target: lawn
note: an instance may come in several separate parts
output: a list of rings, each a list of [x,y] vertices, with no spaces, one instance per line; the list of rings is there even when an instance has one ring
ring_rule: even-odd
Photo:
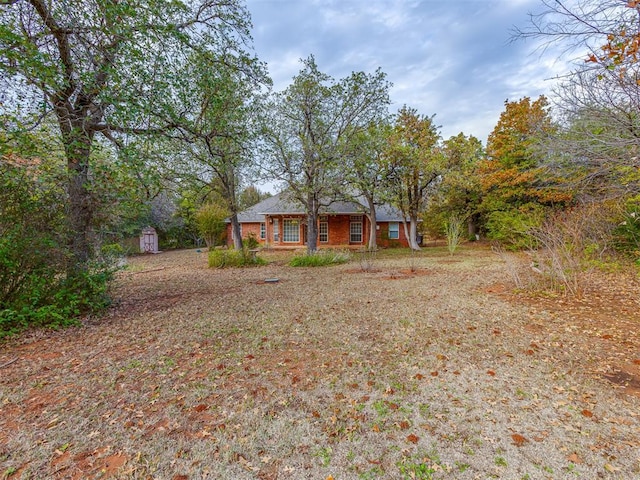
[[[130,258],[128,269],[118,274],[113,307],[101,318],[86,318],[82,326],[61,331],[34,331],[0,345],[0,478],[283,479],[483,479],[640,478],[640,289],[636,278],[596,277],[581,299],[515,294],[504,260],[482,246],[467,246],[451,257],[445,248],[429,248],[413,256],[394,250],[336,266],[297,268],[289,266],[290,252],[262,252],[270,265],[240,269],[209,269],[205,252],[187,250]]]

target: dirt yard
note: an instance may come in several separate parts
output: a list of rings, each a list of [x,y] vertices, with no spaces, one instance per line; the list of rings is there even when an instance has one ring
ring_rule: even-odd
[[[262,253],[272,264],[248,269],[211,270],[205,254],[192,250],[132,258],[128,269],[119,274],[112,308],[103,318],[87,319],[82,327],[56,332],[36,331],[0,345],[0,478],[67,479],[334,479],[640,479],[640,288],[636,277],[594,278],[593,289],[577,300],[515,294],[503,261],[484,247],[465,247],[452,258],[441,248],[430,248],[413,257],[395,252],[380,253],[373,261],[318,268],[289,268],[284,253]]]

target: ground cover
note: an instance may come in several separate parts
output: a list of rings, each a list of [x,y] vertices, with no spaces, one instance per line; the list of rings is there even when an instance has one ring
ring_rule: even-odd
[[[342,265],[317,268],[289,267],[290,252],[262,252],[270,265],[243,269],[208,269],[206,253],[192,250],[131,258],[129,269],[119,274],[113,308],[100,319],[86,319],[82,327],[56,332],[32,332],[0,345],[0,478],[312,479],[439,478],[463,479],[640,478],[640,339],[638,334],[640,289],[636,278],[619,276],[594,278],[593,288],[578,300],[514,293],[504,261],[482,246],[463,248],[452,258],[444,248],[430,248],[414,256],[393,251]]]

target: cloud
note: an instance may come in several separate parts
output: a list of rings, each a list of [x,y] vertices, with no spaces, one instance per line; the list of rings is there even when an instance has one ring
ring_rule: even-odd
[[[510,31],[514,25],[525,25],[529,12],[539,4],[539,0],[461,0],[457,1],[349,0],[247,0],[248,7],[253,16],[255,46],[259,57],[268,63],[276,90],[285,88],[300,69],[299,59],[314,55],[320,70],[336,78],[341,78],[353,71],[373,72],[379,66],[394,85],[390,92],[394,111],[406,104],[426,115],[436,114],[436,123],[441,125],[444,138],[459,133],[472,134],[485,141],[498,119],[507,98],[515,100],[524,96],[535,97],[550,90],[552,82],[548,80],[561,71],[561,65],[532,54],[533,44],[510,41]]]

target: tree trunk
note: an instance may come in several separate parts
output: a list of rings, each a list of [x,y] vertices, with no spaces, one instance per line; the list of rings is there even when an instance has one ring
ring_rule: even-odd
[[[373,251],[377,250],[377,240],[376,236],[377,232],[377,225],[375,204],[373,201],[373,199],[367,196],[366,198],[367,200],[369,212],[368,216],[370,223],[370,228],[368,246],[368,251]]]
[[[237,250],[243,250],[243,242],[241,234],[240,223],[239,224],[237,213],[231,214],[231,221],[233,236],[234,248]]]
[[[310,255],[317,251],[318,228],[317,224],[318,216],[316,212],[310,212],[307,217],[307,251]]]
[[[473,216],[469,216],[467,221],[468,233],[468,238],[471,239],[475,239],[477,234],[477,226],[474,220]]]
[[[69,229],[67,242],[71,254],[67,268],[68,276],[77,277],[87,271],[93,251],[92,236],[92,223],[95,207],[90,187],[91,181],[89,177],[91,148],[94,134],[83,130],[81,125],[68,126],[70,125],[61,121],[60,126],[63,136],[67,161],[67,187],[68,203],[67,220]]]
[[[421,249],[417,242],[417,223],[418,225],[417,217],[411,215],[410,219],[409,234],[410,235],[408,239],[409,241],[409,245],[412,250],[421,250]]]
[[[405,232],[405,237],[409,243],[410,248],[411,246],[410,239],[410,235],[407,223],[405,219],[403,218],[402,222],[403,226],[404,234]]]

